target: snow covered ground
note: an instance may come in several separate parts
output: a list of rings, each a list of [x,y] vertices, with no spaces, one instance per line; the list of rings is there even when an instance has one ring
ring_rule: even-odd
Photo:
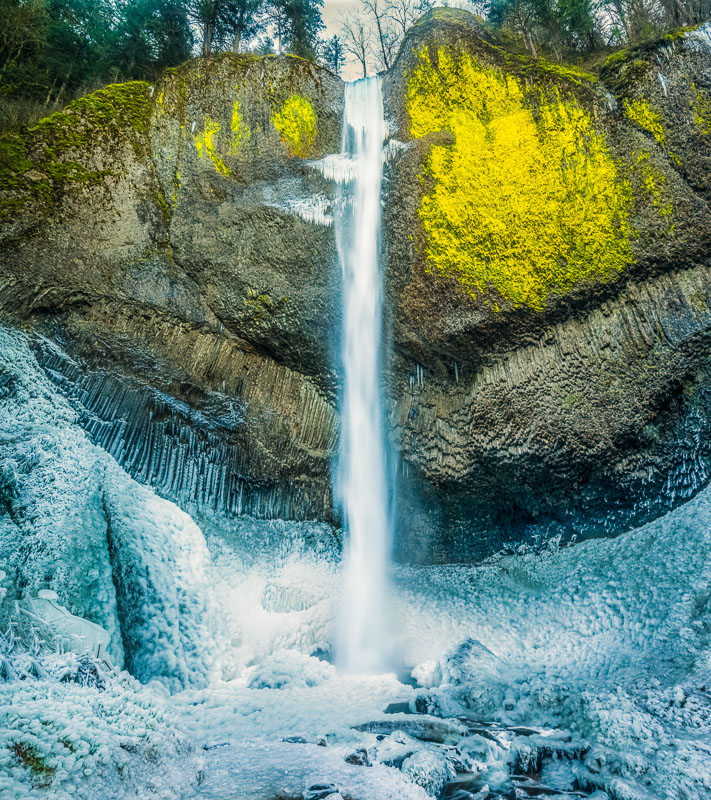
[[[264,742],[266,760],[272,743],[276,762],[281,738],[300,733],[309,743],[327,735],[330,746],[377,747],[373,736],[351,727],[377,721],[403,725],[426,717],[382,713],[390,702],[407,702],[411,708],[446,718],[459,718],[568,732],[567,742],[582,742],[580,756],[548,767],[549,782],[561,788],[605,789],[611,798],[711,798],[711,665],[709,658],[711,575],[711,490],[664,518],[613,540],[589,541],[573,547],[505,557],[477,567],[395,568],[393,616],[400,624],[394,635],[402,665],[411,666],[420,688],[400,684],[394,675],[354,679],[297,657],[292,648],[308,653],[327,644],[338,588],[336,562],[303,550],[245,564],[244,579],[227,567],[219,548],[210,548],[225,586],[243,587],[234,624],[242,627],[255,663],[231,680],[173,698],[195,738],[239,744],[215,757],[214,769],[223,777],[227,763],[237,767],[244,743]],[[489,748],[486,779],[492,788],[524,745],[536,748],[542,741],[502,735],[502,748]],[[332,768],[331,781],[350,791],[348,776]],[[472,736],[449,740],[465,749]],[[304,782],[318,776],[304,763]]]
[[[576,796],[573,792],[615,800],[709,800],[711,796],[711,488],[660,520],[618,538],[498,558],[484,565],[393,569],[393,601],[388,609],[393,673],[375,676],[343,676],[328,661],[338,614],[340,541],[327,525],[189,515],[134,481],[77,427],[75,413],[38,368],[23,335],[0,329],[0,571],[0,632],[7,630],[23,592],[53,587],[64,605],[104,626],[112,635],[111,657],[146,685],[142,686],[125,672],[98,685],[26,640],[11,652],[0,647],[0,797],[264,800],[327,796],[311,786],[333,784],[347,800],[422,800],[441,791],[449,798],[526,795],[526,781],[535,781],[539,796]]]

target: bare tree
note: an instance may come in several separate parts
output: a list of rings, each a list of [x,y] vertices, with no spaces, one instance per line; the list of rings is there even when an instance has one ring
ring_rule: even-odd
[[[371,51],[371,33],[367,21],[361,13],[351,13],[344,16],[341,27],[341,38],[344,51],[360,63],[363,73],[363,77],[367,76],[369,58]]]
[[[400,40],[404,37],[408,30],[417,19],[431,9],[433,5],[432,0],[421,0],[417,3],[412,0],[387,0],[387,15],[392,22],[395,29]]]
[[[370,18],[375,30],[380,54],[379,58],[383,69],[389,69],[393,52],[398,42],[396,36],[392,30],[390,30],[391,22],[386,3],[386,0],[363,0],[363,8]]]
[[[708,0],[661,0],[661,4],[667,18],[672,25],[681,26],[696,24],[705,20],[711,16],[711,2]]]
[[[504,0],[493,5],[490,17],[491,22],[500,27],[509,29],[519,34],[522,38],[533,57],[538,59],[538,53],[534,38],[534,32],[540,25],[539,7],[536,0]]]
[[[609,0],[601,4],[602,20],[606,17],[610,20],[613,34],[613,42],[616,38],[618,42],[634,42],[647,39],[656,32],[660,31],[673,22],[665,17],[663,5],[656,0]],[[670,6],[675,5],[671,1]]]
[[[26,2],[5,4],[1,9],[4,13],[0,27],[0,66],[5,69],[14,64],[25,54],[29,51],[35,51],[41,48],[49,18],[43,0],[27,0]]]

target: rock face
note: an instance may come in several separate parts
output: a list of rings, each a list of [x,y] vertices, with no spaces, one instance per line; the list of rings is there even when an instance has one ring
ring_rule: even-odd
[[[708,25],[608,59],[600,78],[515,56],[491,42],[472,16],[451,10],[433,12],[413,27],[384,86],[395,137],[409,144],[392,163],[386,204],[387,280],[393,321],[392,422],[402,457],[402,548],[427,560],[477,558],[510,543],[546,538],[613,534],[663,512],[704,485],[709,475],[709,310],[711,234],[708,189],[711,143],[707,116],[711,85],[711,42]]]
[[[342,82],[326,71],[298,58],[223,57],[194,61],[166,73],[156,85],[130,84],[104,89],[4,143],[6,196],[0,300],[5,316],[31,323],[61,348],[42,342],[38,345],[42,362],[80,409],[83,426],[136,477],[186,501],[228,510],[278,516],[331,516],[330,457],[337,436],[331,346],[340,304],[332,229],[306,221],[328,204],[332,187],[307,162],[339,148]]]
[[[702,487],[711,471],[710,330],[711,35],[707,26],[609,57],[599,77],[515,55],[500,46],[465,12],[440,8],[413,26],[383,86],[392,135],[384,201],[384,265],[392,350],[385,379],[398,472],[398,556],[404,560],[437,561],[478,559],[512,542],[613,534],[664,512]],[[34,329],[39,361],[78,410],[82,426],[134,476],[178,500],[233,513],[336,520],[329,481],[337,439],[339,271],[329,216],[335,189],[311,163],[339,149],[343,86],[336,76],[301,59],[222,56],[170,69],[155,86],[137,83],[107,88],[0,143],[0,308],[5,319]]]

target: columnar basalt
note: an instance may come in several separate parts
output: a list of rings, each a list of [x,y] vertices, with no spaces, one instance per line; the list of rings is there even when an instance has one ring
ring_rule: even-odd
[[[426,560],[476,559],[508,543],[563,537],[609,535],[662,512],[706,483],[710,461],[703,434],[709,423],[708,371],[709,209],[699,166],[711,153],[698,121],[699,89],[711,81],[711,56],[705,27],[607,61],[599,81],[594,75],[516,56],[498,45],[473,17],[454,10],[437,10],[413,27],[386,82],[386,104],[405,148],[392,164],[386,210],[389,291],[393,325],[392,424],[402,457],[401,554]],[[645,65],[621,78],[630,60]]]
[[[338,325],[339,288],[333,232],[328,225],[309,222],[310,203],[329,204],[333,186],[306,162],[338,149],[343,87],[335,76],[301,59],[222,55],[210,60],[199,59],[165,73],[155,85],[131,84],[104,89],[48,119],[3,139],[3,252],[0,296],[4,317],[34,328],[59,346],[37,339],[41,362],[77,406],[86,429],[137,477],[183,502],[230,512],[271,516],[332,518],[330,463],[338,435],[331,342]]]

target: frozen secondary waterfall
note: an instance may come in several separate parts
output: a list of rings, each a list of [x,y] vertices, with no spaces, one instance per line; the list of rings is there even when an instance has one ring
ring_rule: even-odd
[[[342,437],[338,491],[342,500],[347,537],[338,656],[340,667],[353,672],[376,671],[384,666],[386,643],[385,625],[387,570],[390,542],[382,400],[380,385],[382,286],[378,255],[380,219],[380,201],[385,127],[380,81],[375,77],[346,84],[341,158],[348,159],[350,180],[344,184],[335,223],[338,249],[343,272],[344,313],[342,351],[344,371],[344,388],[342,412]]]

